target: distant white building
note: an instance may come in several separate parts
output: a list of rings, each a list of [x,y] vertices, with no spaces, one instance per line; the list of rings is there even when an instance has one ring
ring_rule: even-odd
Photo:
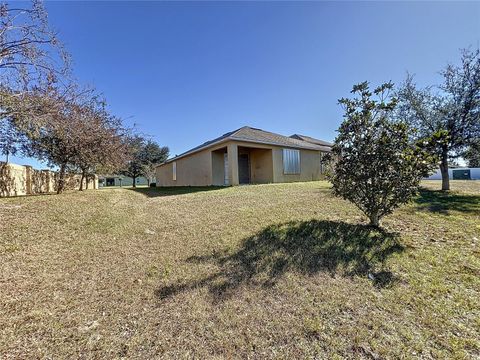
[[[448,171],[450,179],[455,180],[480,180],[480,168],[449,168]],[[438,170],[433,174],[426,179],[430,180],[441,180],[442,178],[440,170]]]
[[[133,186],[133,180],[131,177],[119,175],[107,175],[98,177],[99,187],[114,187],[112,186],[124,187],[122,186],[128,187]],[[136,186],[149,186],[148,179],[142,176],[136,178]],[[156,179],[152,179],[153,184]]]

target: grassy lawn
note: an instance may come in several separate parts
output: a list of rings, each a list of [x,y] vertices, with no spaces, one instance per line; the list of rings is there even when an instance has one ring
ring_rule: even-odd
[[[192,357],[201,358],[305,358],[478,358],[480,354],[480,182],[453,181],[451,194],[438,193],[439,182],[428,182],[416,200],[384,220],[384,231],[374,231],[365,226],[365,219],[351,204],[333,197],[327,182],[263,185],[230,188],[156,189],[112,189],[23,198],[0,199],[0,358],[63,358],[67,357],[104,358]]]

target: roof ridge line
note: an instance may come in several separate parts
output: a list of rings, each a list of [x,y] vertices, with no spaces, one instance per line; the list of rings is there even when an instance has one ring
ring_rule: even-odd
[[[248,126],[243,126],[239,128],[230,132],[228,132],[225,134],[223,135],[230,134],[225,137],[228,138],[229,138],[233,136],[241,130],[247,128],[252,128]]]

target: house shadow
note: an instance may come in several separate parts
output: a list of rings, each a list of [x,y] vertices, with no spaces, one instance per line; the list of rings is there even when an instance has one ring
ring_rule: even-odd
[[[461,194],[449,192],[445,192],[440,190],[430,190],[425,188],[421,188],[418,196],[414,199],[418,210],[426,211],[448,215],[450,210],[468,213],[473,212],[480,212],[480,195],[475,195]]]
[[[341,222],[320,220],[309,221],[294,221],[282,224],[271,225],[254,235],[243,240],[239,249],[233,252],[223,252],[191,257],[186,261],[193,264],[214,264],[218,270],[211,275],[189,282],[181,282],[162,286],[155,292],[159,299],[165,299],[184,291],[201,287],[207,287],[214,301],[221,301],[232,296],[242,286],[271,287],[288,272],[295,272],[308,275],[324,272],[333,276],[370,278],[378,289],[395,284],[397,279],[392,272],[385,268],[385,262],[392,254],[401,252],[405,249],[399,242],[399,234],[363,225],[358,225]]]
[[[177,187],[139,187],[135,188],[131,187],[127,188],[129,190],[134,191],[148,197],[161,197],[187,194],[201,192],[212,191],[216,190],[225,189],[225,187],[221,186],[184,186],[186,187],[181,186]]]

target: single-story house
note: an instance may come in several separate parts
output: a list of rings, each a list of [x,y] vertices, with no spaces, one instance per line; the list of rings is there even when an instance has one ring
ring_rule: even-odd
[[[322,158],[323,154],[330,152],[332,144],[328,142],[301,135],[285,136],[246,126],[202,144],[157,166],[156,171],[157,186],[222,186],[245,184],[278,183],[286,182],[318,180],[323,178],[323,170]]]

